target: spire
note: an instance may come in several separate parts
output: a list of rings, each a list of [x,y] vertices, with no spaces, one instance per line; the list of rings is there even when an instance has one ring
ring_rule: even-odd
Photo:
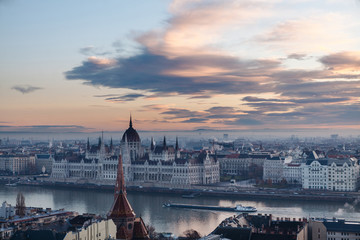
[[[99,149],[101,146],[101,141],[102,143],[101,137],[99,137],[98,144]]]
[[[164,151],[166,148],[166,137],[164,136],[163,145]]]
[[[175,150],[178,151],[179,150],[178,141],[178,137],[176,137],[176,145]]]
[[[87,140],[87,150],[89,151],[90,150],[90,146],[89,137]]]
[[[122,156],[120,155],[119,154],[118,167],[117,174],[117,178],[115,186],[115,198],[120,194],[125,194],[126,196],[126,191],[125,184],[123,168],[122,160]]]
[[[126,192],[123,167],[121,154],[119,156],[118,165],[117,178],[115,186],[114,201],[109,213],[107,217],[113,220],[117,228],[116,239],[133,239],[133,233],[134,229],[133,229],[135,218],[135,213],[132,208],[126,196]],[[124,226],[128,226],[125,229]]]
[[[152,152],[155,148],[154,141],[153,137],[151,137],[151,142],[150,149]]]
[[[130,113],[130,115],[129,128],[132,128],[132,117]]]
[[[110,150],[113,150],[113,141],[111,136],[110,146]]]

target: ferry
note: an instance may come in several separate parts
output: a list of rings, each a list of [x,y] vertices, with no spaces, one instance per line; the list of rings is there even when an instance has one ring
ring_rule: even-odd
[[[187,208],[190,209],[214,210],[217,211],[221,211],[240,212],[256,212],[257,210],[256,208],[249,206],[236,205],[236,207],[230,207],[212,206],[199,205],[185,204],[169,203],[165,203],[164,202],[163,207]]]

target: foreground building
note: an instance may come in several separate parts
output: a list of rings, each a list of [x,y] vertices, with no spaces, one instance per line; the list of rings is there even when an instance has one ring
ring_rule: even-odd
[[[287,218],[279,218],[273,219],[272,215],[266,215],[257,214],[259,215],[240,214],[240,215],[228,218],[221,222],[219,226],[208,236],[203,239],[214,239],[249,240],[308,240],[308,224],[306,219],[299,219],[299,220]]]
[[[309,225],[309,229],[311,234],[311,239],[314,240],[356,240],[360,239],[360,222],[355,222],[353,221],[349,222],[344,220],[336,219],[310,219]]]
[[[92,240],[90,239],[104,240],[115,239],[116,231],[116,227],[114,223],[111,219],[104,219],[100,217],[93,214],[85,214],[83,215],[79,215],[74,217],[59,219],[56,218],[51,221],[40,224],[36,224],[35,222],[29,222],[29,225],[25,227],[22,226],[9,237],[5,237],[4,239],[19,240],[37,240],[41,239],[52,240]]]
[[[133,239],[150,239],[146,228],[142,218],[136,218],[136,215],[127,199],[126,193],[124,173],[123,168],[121,154],[118,161],[117,180],[115,186],[114,201],[112,206],[108,214],[108,218],[113,220],[116,226],[116,239],[124,239],[128,240]]]

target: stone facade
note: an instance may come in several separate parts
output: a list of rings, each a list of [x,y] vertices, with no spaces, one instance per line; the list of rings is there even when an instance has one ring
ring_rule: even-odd
[[[302,167],[302,184],[304,189],[315,189],[335,191],[357,191],[359,184],[359,166],[357,158],[339,159],[334,159],[324,158],[322,159],[312,160],[308,160]]]
[[[167,145],[165,137],[162,144],[156,147],[153,140],[150,147],[147,151],[142,147],[140,138],[137,132],[132,126],[132,121],[130,120],[129,128],[125,132],[122,137],[120,149],[123,160],[124,176],[128,185],[132,184],[137,185],[144,183],[151,183],[159,185],[163,184],[168,185],[187,186],[193,184],[212,184],[220,181],[219,168],[219,162],[205,151],[191,153],[185,157],[181,157],[180,150],[177,143],[175,147]],[[103,139],[100,139],[98,146],[88,147],[85,155],[76,155],[66,154],[54,156],[51,178],[52,181],[63,181],[88,182],[90,179],[92,182],[113,184],[116,180],[117,172],[118,158],[112,147],[105,146]]]

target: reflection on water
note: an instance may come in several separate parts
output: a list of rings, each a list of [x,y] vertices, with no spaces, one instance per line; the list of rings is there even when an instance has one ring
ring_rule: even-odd
[[[168,201],[186,203],[209,205],[232,206],[239,204],[256,207],[260,213],[272,214],[276,217],[289,217],[293,218],[306,217],[344,218],[348,220],[360,220],[360,209],[350,204],[345,204],[337,202],[328,202],[280,200],[268,199],[268,200],[252,198],[235,198],[225,197],[221,199],[218,197],[201,197],[193,199],[185,199],[175,194],[141,193],[128,193],[128,198],[136,214],[144,219],[145,223],[149,223],[155,227],[157,231],[169,231],[179,235],[186,230],[191,228],[196,230],[203,234],[207,234],[213,230],[223,219],[235,213],[199,210],[168,208],[163,208],[162,204]],[[24,194],[27,207],[28,206],[49,207],[55,209],[63,208],[81,213],[93,213],[106,215],[113,201],[113,195],[111,191],[100,191],[84,189],[59,189],[40,187],[27,187],[23,186],[13,187],[7,187],[0,185],[0,200],[9,202],[15,206],[16,200],[16,195],[20,191]]]

